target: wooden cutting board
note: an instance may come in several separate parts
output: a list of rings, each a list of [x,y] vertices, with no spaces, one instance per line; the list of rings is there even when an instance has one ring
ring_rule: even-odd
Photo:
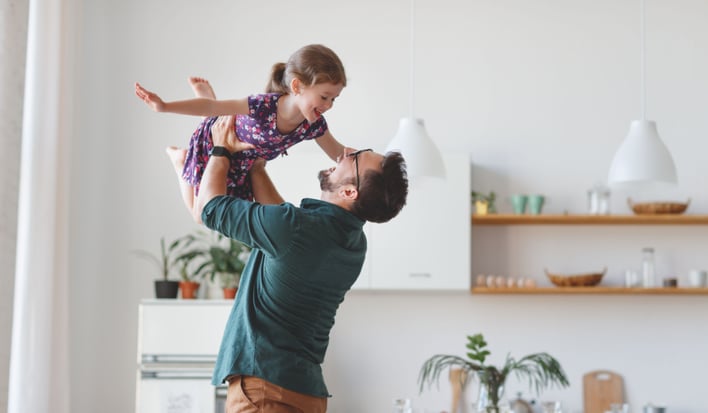
[[[598,370],[587,373],[583,377],[584,399],[584,413],[604,413],[610,410],[611,403],[624,403],[624,397],[623,380],[621,376],[613,372],[605,370]]]

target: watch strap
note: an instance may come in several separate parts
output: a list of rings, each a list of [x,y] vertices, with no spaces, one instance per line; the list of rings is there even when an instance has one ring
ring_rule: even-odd
[[[231,153],[228,149],[222,146],[214,146],[210,152],[210,156],[222,156],[230,158],[232,154]]]

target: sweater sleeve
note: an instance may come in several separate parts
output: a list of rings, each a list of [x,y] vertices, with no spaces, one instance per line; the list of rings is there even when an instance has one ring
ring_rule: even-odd
[[[290,248],[298,227],[297,210],[292,204],[288,203],[277,205],[265,205],[228,196],[219,196],[209,201],[205,207],[202,216],[205,226],[228,237],[242,242],[252,248],[260,249],[267,255],[275,257],[284,254]]]

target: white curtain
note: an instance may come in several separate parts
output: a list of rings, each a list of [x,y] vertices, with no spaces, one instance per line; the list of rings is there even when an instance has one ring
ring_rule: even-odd
[[[8,401],[8,413],[69,413],[68,265],[67,261],[68,227],[68,170],[70,105],[68,92],[72,90],[68,82],[71,76],[67,69],[67,40],[72,28],[68,23],[67,0],[30,0],[29,10],[21,159],[18,210],[17,248]]]

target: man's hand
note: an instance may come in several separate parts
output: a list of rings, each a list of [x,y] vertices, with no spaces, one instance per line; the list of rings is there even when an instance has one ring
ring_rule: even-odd
[[[257,158],[254,162],[252,166],[252,169],[256,169],[261,170],[265,169],[266,164],[266,160],[262,158]]]
[[[256,148],[253,144],[243,142],[239,139],[234,130],[234,116],[220,116],[216,122],[214,122],[211,128],[213,146],[222,146],[228,149],[232,153],[233,153]]]

